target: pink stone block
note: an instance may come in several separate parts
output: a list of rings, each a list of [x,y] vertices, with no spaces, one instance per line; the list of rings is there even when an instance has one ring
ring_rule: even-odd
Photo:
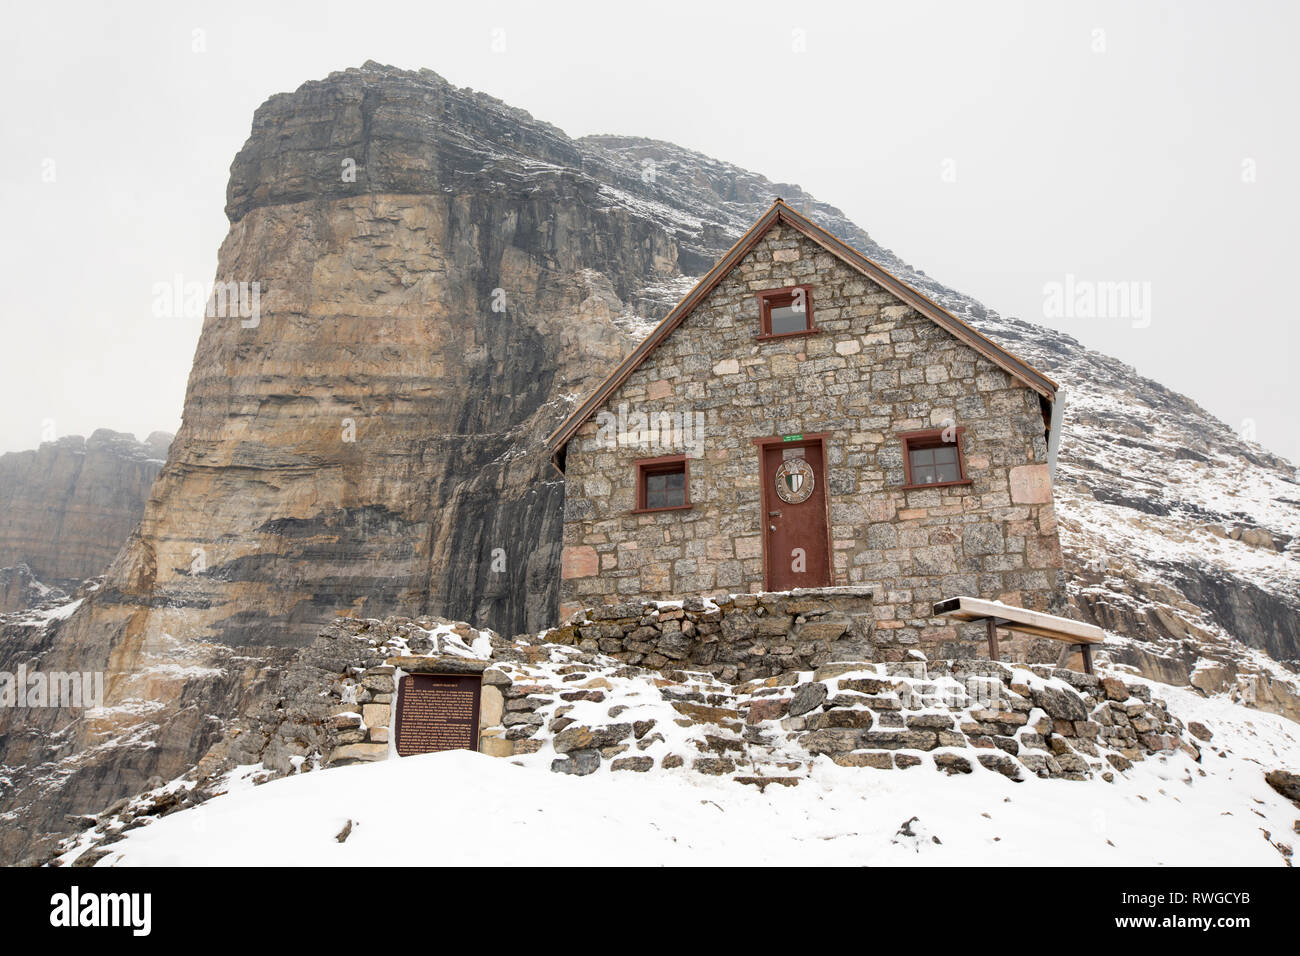
[[[590,577],[594,576],[598,573],[599,565],[599,556],[593,547],[585,545],[564,548],[562,554],[562,578],[566,579]]]
[[[1040,463],[1013,467],[1010,471],[1010,489],[1012,502],[1019,504],[1038,504],[1051,502],[1051,482],[1048,467],[1045,463]]]

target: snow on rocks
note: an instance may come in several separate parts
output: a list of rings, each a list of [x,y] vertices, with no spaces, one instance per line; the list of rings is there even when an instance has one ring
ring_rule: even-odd
[[[1030,834],[997,804],[1028,792],[1032,815],[1113,805],[1113,813],[1148,814],[1188,798],[1200,781],[1233,813],[1235,828],[1216,822],[1228,858],[1228,829],[1240,840],[1250,810],[1268,819],[1267,854],[1241,851],[1241,862],[1288,860],[1295,807],[1263,779],[1266,772],[1300,764],[1300,744],[1287,721],[1139,679],[1088,675],[1044,665],[1019,666],[984,660],[841,661],[732,684],[700,670],[642,668],[597,651],[533,638],[509,640],[452,622],[341,619],[299,656],[287,674],[275,721],[247,724],[185,778],[104,813],[57,858],[65,864],[159,861],[169,853],[139,828],[164,826],[175,809],[218,795],[227,806],[238,790],[284,777],[332,779],[353,803],[339,807],[329,784],[313,785],[314,799],[343,813],[317,824],[333,846],[364,847],[363,856],[380,852],[369,840],[384,829],[365,786],[427,786],[449,802],[448,786],[486,787],[485,802],[537,803],[534,814],[610,798],[662,809],[696,791],[722,817],[730,806],[763,820],[781,805],[814,829],[882,861],[962,861],[973,849],[969,836],[992,829],[965,804],[974,799],[1010,833]],[[460,752],[394,759],[387,740],[397,677],[404,667],[476,669],[483,675],[479,756]],[[872,811],[867,829],[822,818],[829,793],[833,804],[861,816],[860,800],[888,794],[889,820]],[[1173,859],[1164,843],[1156,850],[1125,829],[1132,860]],[[671,809],[667,820],[698,840],[708,818]],[[784,829],[778,857],[809,838]],[[1210,826],[1210,811],[1199,803],[1187,825]],[[545,782],[559,778],[590,789],[592,798]],[[225,852],[201,839],[192,862]],[[1057,790],[1045,801],[1040,786],[1085,790],[1077,798]],[[1087,833],[1075,833],[1101,863],[1107,861]],[[653,838],[640,850],[653,860],[664,848]],[[480,763],[491,755],[506,759],[487,762],[513,768],[505,775]],[[226,810],[204,810],[198,820],[226,819]],[[358,743],[376,748],[374,757],[355,756]],[[355,824],[343,845],[335,839],[350,820]],[[1166,701],[1165,693],[1176,694],[1181,718]],[[608,823],[591,819],[591,834]]]
[[[479,751],[538,764],[565,775],[682,770],[766,787],[777,778],[784,787],[797,783],[820,758],[848,767],[903,769],[924,765],[949,773],[972,772],[977,767],[1017,780],[1028,774],[1079,780],[1126,771],[1135,762],[1180,748],[1195,755],[1197,744],[1146,687],[1039,665],[1021,669],[990,661],[845,661],[787,670],[738,684],[666,659],[658,669],[630,665],[623,650],[617,656],[549,639],[555,632],[512,642],[453,622],[355,621],[342,619],[320,638],[327,646],[303,656],[328,660],[335,669],[298,695],[309,711],[295,716],[295,706],[277,708],[269,745],[256,752],[240,749],[231,761],[247,765],[257,758],[276,773],[301,772],[287,761],[297,756],[305,767],[388,759],[397,682],[405,672],[481,673]],[[682,607],[665,605],[652,611],[658,619],[682,620]],[[333,657],[350,646],[354,661]]]
[[[731,780],[694,773],[595,773],[582,778],[550,772],[543,756],[499,760],[466,751],[452,751],[289,777],[256,787],[234,774],[228,793],[131,829],[92,860],[98,866],[199,865],[307,865],[350,866],[443,865],[610,865],[1006,865],[1153,866],[1284,865],[1297,808],[1265,784],[1259,761],[1300,763],[1300,746],[1285,719],[1157,686],[1184,719],[1193,714],[1214,730],[1215,746],[1199,764],[1183,750],[1146,760],[1108,785],[1029,777],[1018,785],[996,773],[872,772],[819,759],[799,786],[736,786]]]

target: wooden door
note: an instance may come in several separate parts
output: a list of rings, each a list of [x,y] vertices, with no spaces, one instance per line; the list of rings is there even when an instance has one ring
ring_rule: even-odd
[[[801,587],[823,587],[831,584],[824,452],[821,439],[761,444],[763,525],[765,538],[766,588],[777,591]]]

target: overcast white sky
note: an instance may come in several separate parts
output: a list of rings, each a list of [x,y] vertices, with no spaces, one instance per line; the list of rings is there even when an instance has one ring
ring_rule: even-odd
[[[143,434],[177,427],[200,320],[153,318],[152,286],[175,275],[208,283],[227,224],[222,211],[229,164],[248,134],[254,109],[269,96],[370,58],[408,68],[430,67],[455,84],[487,91],[576,136],[604,132],[662,138],[803,187],[842,209],[876,239],[933,276],[1002,312],[1059,327],[1194,399],[1237,429],[1249,418],[1261,444],[1300,462],[1300,433],[1291,386],[1298,349],[1292,276],[1300,251],[1296,105],[1300,84],[1297,4],[1284,2],[1073,2],[703,3],[571,4],[314,2],[21,4],[6,9],[0,70],[3,80],[0,267],[10,293],[3,316],[0,451],[34,447],[51,426],[61,436],[106,427]],[[1151,319],[1044,317],[1044,284],[1077,280],[1151,283]],[[497,29],[505,31],[505,52],[491,51]],[[205,52],[192,50],[195,29],[204,30]]]

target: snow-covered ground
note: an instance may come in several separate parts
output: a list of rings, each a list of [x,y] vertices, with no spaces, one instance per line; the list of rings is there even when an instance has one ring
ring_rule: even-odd
[[[509,761],[458,751],[306,773],[254,787],[247,782],[255,767],[234,774],[228,794],[130,831],[98,865],[513,865],[517,864],[736,865],[822,864],[859,865],[1284,865],[1284,856],[1274,844],[1297,845],[1300,811],[1263,781],[1267,769],[1300,767],[1300,727],[1280,717],[1155,683],[1150,685],[1183,720],[1204,722],[1214,733],[1198,764],[1184,753],[1143,761],[1113,783],[1031,779],[1019,784],[979,766],[968,776],[948,777],[927,763],[909,770],[841,768],[824,759],[798,787],[757,789],[680,770],[573,777],[549,772],[550,750]],[[352,821],[345,843],[335,838]]]

